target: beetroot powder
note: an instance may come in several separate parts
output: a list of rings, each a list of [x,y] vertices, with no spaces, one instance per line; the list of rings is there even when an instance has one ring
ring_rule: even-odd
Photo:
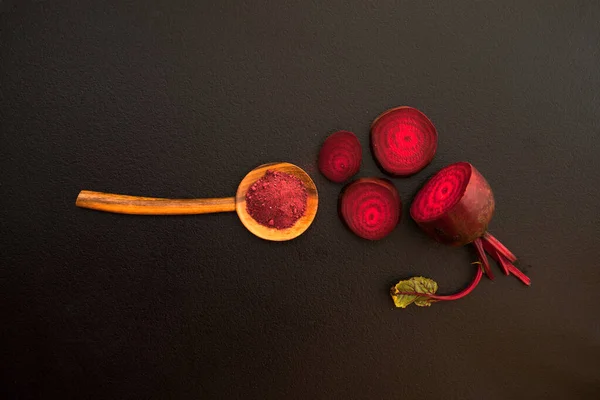
[[[247,211],[252,218],[262,225],[273,228],[279,229],[283,229],[291,227],[303,216],[306,210],[307,200],[307,191],[304,185],[300,179],[290,174],[276,171],[267,170],[264,176],[255,182],[249,189],[246,195],[246,207]]]

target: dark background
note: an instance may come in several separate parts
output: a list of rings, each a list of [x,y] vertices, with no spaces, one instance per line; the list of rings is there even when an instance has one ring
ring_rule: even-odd
[[[600,391],[599,253],[600,4],[596,1],[233,1],[11,1],[0,1],[1,187],[1,394],[8,399],[46,398],[443,399],[596,399]],[[336,128],[356,131],[365,151],[360,176],[381,176],[368,150],[369,124],[380,112],[400,104],[421,108],[435,123],[440,135],[438,155],[427,169],[410,179],[393,179],[404,201],[404,221],[390,236],[378,242],[363,241],[345,229],[335,213],[340,185],[328,182],[315,169],[320,143]],[[440,167],[459,160],[471,161],[494,187],[498,210],[489,229],[520,257],[520,265],[533,279],[530,289],[496,269],[497,281],[484,280],[472,295],[460,301],[421,308],[395,309],[387,291],[395,281],[417,274],[435,278],[444,294],[464,287],[473,275],[472,250],[442,247],[422,234],[408,216],[408,207],[418,188]],[[77,209],[73,203],[80,189],[163,197],[232,196],[244,174],[261,163],[287,160],[308,170],[320,192],[319,212],[313,226],[297,240],[278,244],[261,240],[247,232],[234,214],[169,217],[127,216]]]

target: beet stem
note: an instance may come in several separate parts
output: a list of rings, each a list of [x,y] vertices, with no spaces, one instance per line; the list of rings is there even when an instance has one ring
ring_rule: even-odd
[[[464,297],[471,293],[480,282],[483,275],[483,269],[479,266],[478,266],[476,275],[472,282],[464,289],[460,292],[452,295],[432,295],[431,298],[436,300],[447,301],[456,300]]]
[[[485,232],[482,239],[489,244],[501,254],[510,262],[512,263],[516,261],[517,257],[497,239],[492,235],[488,232]]]
[[[449,301],[461,299],[471,293],[479,283],[483,275],[483,269],[479,266],[478,266],[476,275],[470,284],[466,288],[459,292],[451,295],[436,295],[423,293],[411,292],[404,292],[396,293],[399,295],[413,295],[425,297],[433,300],[440,301]]]
[[[510,273],[509,269],[506,262],[507,261],[498,251],[494,251],[495,256],[496,257],[492,256],[500,266],[503,271],[504,274],[508,276]]]
[[[473,243],[475,246],[480,260],[482,264],[486,274],[490,280],[494,280],[494,276],[491,270],[488,259],[484,250],[482,240],[481,238],[478,238],[473,241]]]
[[[516,277],[523,283],[528,286],[532,285],[531,284],[531,279],[527,276],[511,263],[501,255],[499,254],[500,259],[500,263],[504,265],[504,267],[508,269],[510,273]]]
[[[505,275],[513,275],[523,283],[529,287],[531,284],[531,279],[527,276],[515,266],[513,264],[517,257],[511,252],[494,237],[490,234],[486,232],[486,233],[482,239],[482,244],[484,249],[501,267]]]
[[[504,258],[493,246],[486,241],[482,240],[483,247],[486,252],[492,257],[501,268],[505,276],[506,275],[510,275],[509,271],[505,264],[501,262],[501,258]]]

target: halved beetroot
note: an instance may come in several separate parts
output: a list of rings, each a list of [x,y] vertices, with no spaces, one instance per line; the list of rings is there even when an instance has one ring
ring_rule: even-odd
[[[411,206],[410,212],[412,217],[416,222],[429,236],[442,243],[455,246],[461,246],[471,243],[475,246],[481,263],[489,278],[494,279],[485,252],[489,253],[499,264],[505,273],[511,273],[528,286],[531,281],[511,263],[517,259],[511,252],[494,237],[486,231],[496,207],[492,190],[486,179],[468,162],[458,162],[442,169],[428,181],[418,193]]]
[[[493,279],[486,252],[496,261],[506,275],[513,275],[526,285],[531,285],[530,279],[513,264],[517,257],[486,230],[494,212],[495,203],[492,191],[487,181],[472,165],[466,162],[460,162],[445,167],[430,179],[417,194],[411,206],[411,216],[424,231],[439,242],[457,246],[471,243],[475,246],[479,259],[476,276],[464,290],[452,295],[437,295],[437,283],[429,278],[415,277],[399,282],[391,288],[390,293],[397,307],[404,308],[411,304],[423,307],[438,301],[456,300],[466,296],[479,284],[484,270],[489,279]]]
[[[401,210],[402,206],[400,197],[394,185],[388,179],[374,178],[361,178],[349,184],[342,192],[339,204],[340,215],[350,230],[360,237],[370,240],[379,240],[390,234],[399,222],[401,217]]]
[[[347,131],[338,131],[329,136],[322,145],[319,155],[318,162],[319,168],[322,174],[330,180],[337,183],[344,182],[356,174],[359,170],[362,158],[362,151],[360,143],[354,133]]]
[[[371,144],[375,159],[384,170],[392,175],[407,176],[417,173],[431,162],[437,150],[437,132],[432,122],[420,111],[411,107],[403,106],[386,111],[374,120],[371,127]]]

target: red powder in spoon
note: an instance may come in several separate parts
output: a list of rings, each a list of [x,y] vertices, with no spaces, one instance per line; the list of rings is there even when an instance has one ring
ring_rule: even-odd
[[[260,224],[269,227],[279,229],[283,229],[291,227],[303,216],[306,210],[307,200],[307,191],[304,185],[300,179],[290,174],[276,171],[267,170],[264,176],[255,182],[249,189],[246,195],[246,208],[250,216]]]

